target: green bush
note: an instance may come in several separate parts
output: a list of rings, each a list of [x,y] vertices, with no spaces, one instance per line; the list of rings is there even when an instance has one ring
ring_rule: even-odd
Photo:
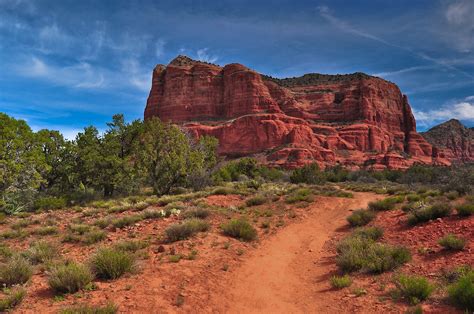
[[[203,219],[207,218],[210,214],[210,212],[208,209],[202,208],[193,208],[185,211],[184,212],[182,216],[185,218],[196,218]]]
[[[213,195],[226,195],[235,194],[239,194],[235,189],[228,187],[217,187],[210,193]]]
[[[313,202],[314,200],[313,192],[310,189],[306,188],[299,188],[292,192],[287,196],[286,195],[285,201],[286,203],[291,204],[299,202]]]
[[[244,241],[251,241],[257,238],[257,232],[255,228],[250,224],[246,221],[242,219],[233,219],[226,224],[222,225],[222,229],[224,234]]]
[[[124,274],[133,270],[135,264],[135,260],[133,256],[126,252],[119,250],[111,248],[100,248],[91,259],[90,263],[92,271],[98,278],[107,279],[116,279],[120,277]]]
[[[114,219],[112,222],[112,225],[116,228],[122,228],[136,223],[144,219],[142,215],[131,215],[129,216],[125,216],[121,218]]]
[[[52,197],[42,197],[35,200],[34,205],[34,209],[37,210],[52,210],[64,208],[68,205],[67,204],[66,199],[62,198]]]
[[[205,221],[200,219],[194,218],[190,218],[179,224],[174,224],[170,226],[165,230],[165,234],[167,242],[175,242],[180,240],[184,240],[190,237],[199,232],[203,232],[209,230],[209,224]]]
[[[451,211],[449,204],[443,203],[438,203],[433,205],[416,210],[411,212],[408,217],[408,224],[413,225],[435,219],[444,217],[449,215]]]
[[[144,241],[136,240],[126,240],[119,242],[114,245],[114,248],[121,251],[131,252],[133,253],[137,251],[147,247],[148,243]]]
[[[15,285],[23,284],[27,282],[31,278],[33,271],[31,266],[29,262],[24,258],[20,256],[13,256],[5,263],[0,265],[0,285],[10,286]]]
[[[446,249],[456,251],[463,250],[465,246],[466,242],[466,240],[458,237],[453,234],[449,234],[439,239],[438,243]]]
[[[393,209],[397,203],[400,203],[404,201],[404,196],[397,196],[395,197],[389,197],[379,201],[370,202],[368,208],[374,211],[384,211]]]
[[[117,313],[118,309],[118,307],[117,306],[113,304],[109,304],[105,306],[93,306],[85,304],[83,305],[75,306],[63,309],[58,313],[63,314],[113,314]]]
[[[44,263],[50,261],[58,255],[58,250],[56,246],[46,241],[36,241],[30,245],[29,249],[22,254],[33,264],[37,264]]]
[[[341,289],[347,287],[348,287],[352,284],[352,280],[348,274],[341,276],[332,276],[330,280],[331,286],[336,289]]]
[[[400,275],[395,282],[397,289],[398,293],[403,297],[407,299],[411,304],[416,304],[427,299],[431,294],[434,290],[434,287],[426,278],[419,276]]]
[[[290,181],[293,183],[319,184],[323,184],[326,180],[324,172],[320,171],[320,169],[317,163],[313,163],[304,166],[293,171],[290,177]]]
[[[374,216],[376,216],[374,212],[369,210],[359,209],[360,210],[355,210],[351,215],[347,217],[347,220],[352,227],[357,227],[366,225],[376,217]]]
[[[460,216],[465,217],[470,216],[474,214],[474,203],[472,204],[468,203],[466,204],[458,205],[456,208],[457,214]]]
[[[0,312],[6,312],[9,310],[11,310],[20,304],[23,300],[26,295],[26,291],[24,288],[18,287],[20,288],[15,288],[11,290],[8,290],[6,297],[2,299],[0,299]]]
[[[416,194],[408,194],[406,197],[407,201],[410,202],[417,202],[421,200],[423,198],[420,195]]]
[[[90,231],[92,227],[90,225],[84,224],[70,224],[72,225],[68,225],[68,230],[73,233],[80,235],[82,235]]]
[[[97,243],[106,239],[107,235],[107,233],[101,230],[93,229],[83,235],[82,241],[84,244],[89,245]]]
[[[448,287],[448,294],[451,301],[455,306],[465,311],[474,311],[474,271],[470,271],[462,276],[454,283]]]
[[[57,227],[53,226],[41,226],[43,227],[39,227],[33,230],[32,233],[36,235],[43,236],[57,234],[59,230],[58,229]]]
[[[459,198],[459,192],[455,191],[450,191],[443,194],[450,200],[454,200],[458,198]]]
[[[92,281],[93,276],[89,269],[84,265],[71,262],[71,263],[56,265],[51,268],[49,276],[48,281],[49,286],[55,291],[59,293],[74,293],[82,289]]]
[[[249,178],[255,178],[261,174],[260,168],[256,159],[246,157],[238,160],[229,162],[217,170],[213,175],[214,181],[218,183],[224,181],[238,181],[241,176],[245,176]]]
[[[384,230],[379,227],[374,226],[372,227],[364,227],[358,228],[353,232],[353,236],[366,238],[369,239],[376,241],[377,240],[383,236],[383,231]]]
[[[261,205],[266,203],[269,200],[264,196],[260,195],[256,195],[256,196],[250,198],[246,200],[246,206],[248,206],[248,207]]]
[[[344,272],[349,272],[361,270],[373,273],[381,273],[395,268],[407,262],[412,258],[409,250],[403,247],[393,246],[386,244],[377,243],[372,240],[371,239],[359,236],[351,236],[341,241],[337,247],[338,255],[336,259],[337,266]]]
[[[400,246],[394,246],[378,243],[373,244],[367,252],[367,256],[366,261],[364,267],[368,272],[375,273],[381,273],[392,270],[402,265],[411,260],[411,255],[408,249],[404,247]]]

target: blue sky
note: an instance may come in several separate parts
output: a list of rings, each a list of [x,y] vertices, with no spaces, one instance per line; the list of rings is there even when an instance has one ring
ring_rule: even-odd
[[[278,77],[298,76],[308,72],[331,73],[349,73],[358,71],[380,76],[398,84],[408,96],[418,121],[418,129],[422,130],[450,118],[457,118],[474,127],[474,0],[406,0],[246,1],[235,0],[206,1],[60,0],[0,0],[0,111],[25,120],[36,130],[42,128],[58,129],[71,139],[82,127],[93,124],[103,129],[114,113],[124,113],[128,120],[141,118],[150,86],[152,68],[159,63],[166,64],[179,54],[219,64],[239,62],[263,73]]]

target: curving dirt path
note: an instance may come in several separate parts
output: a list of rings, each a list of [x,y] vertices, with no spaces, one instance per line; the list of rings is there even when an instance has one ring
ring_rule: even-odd
[[[319,202],[315,202],[308,207],[307,217],[303,218],[300,222],[289,225],[272,237],[264,241],[256,251],[246,259],[240,267],[228,278],[229,288],[219,299],[224,302],[222,310],[227,313],[339,313],[349,312],[349,309],[331,296],[328,279],[334,273],[333,254],[327,250],[324,244],[347,226],[346,218],[351,210],[366,207],[368,202],[375,200],[378,196],[366,193],[355,193],[354,199],[325,198]]]

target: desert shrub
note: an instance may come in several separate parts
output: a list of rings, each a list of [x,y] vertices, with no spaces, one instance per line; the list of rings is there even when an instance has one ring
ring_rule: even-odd
[[[133,270],[135,264],[135,260],[133,256],[126,252],[119,250],[111,248],[101,248],[93,255],[90,262],[91,268],[93,272],[98,278],[107,279],[116,279],[124,274]]]
[[[70,307],[63,309],[58,313],[63,314],[113,314],[117,313],[118,309],[118,307],[112,303],[104,306],[93,306],[85,304],[77,306]]]
[[[230,187],[217,187],[210,193],[213,195],[225,195],[234,194],[238,194],[236,190]]]
[[[246,157],[240,159],[236,161],[232,161],[227,163],[221,167],[213,174],[213,178],[215,182],[230,181],[238,181],[240,176],[245,176],[249,178],[254,178],[260,175],[260,168],[256,159]]]
[[[94,229],[88,232],[83,235],[82,242],[87,245],[89,245],[97,243],[105,239],[107,236],[106,232],[105,232],[101,230]]]
[[[466,274],[474,270],[473,269],[470,265],[461,265],[453,268],[445,269],[442,270],[442,276],[444,280],[448,283],[453,283]]]
[[[35,210],[51,210],[65,208],[67,205],[66,199],[62,198],[52,197],[43,197],[36,199],[33,206]]]
[[[345,169],[340,165],[338,165],[333,167],[325,169],[324,173],[327,180],[327,181],[334,182],[342,182],[347,181],[350,173],[351,172],[346,169]]]
[[[411,304],[416,304],[427,299],[431,294],[434,290],[434,286],[425,278],[420,276],[401,275],[395,280],[395,284],[397,288],[397,292],[403,297],[407,299]]]
[[[257,238],[257,232],[255,228],[249,223],[245,220],[241,219],[233,219],[222,226],[223,233],[228,236],[234,237],[243,241],[251,241]]]
[[[352,284],[352,280],[348,274],[341,276],[332,276],[330,280],[331,286],[336,289],[341,289],[349,286]]]
[[[148,209],[144,211],[143,212],[143,218],[146,219],[154,219],[161,218],[167,216],[169,216],[169,213],[164,212],[160,210],[156,210]]]
[[[6,312],[9,310],[11,310],[20,304],[23,300],[26,295],[26,290],[23,288],[19,287],[7,291],[7,294],[5,298],[1,299],[0,300],[0,312]]]
[[[58,228],[54,226],[44,226],[36,228],[32,232],[33,234],[43,236],[57,234],[58,232]]]
[[[260,195],[256,195],[256,196],[250,198],[246,200],[246,204],[248,207],[261,205],[266,203],[269,200],[264,196]]]
[[[129,215],[131,216],[126,216],[112,220],[112,225],[116,228],[122,228],[136,223],[144,219],[142,215]]]
[[[469,203],[465,204],[459,205],[456,207],[457,214],[460,216],[465,217],[470,216],[474,214],[474,203],[471,204]]]
[[[260,166],[259,168],[259,172],[260,176],[269,181],[276,181],[281,180],[284,178],[285,174],[283,171],[277,168],[271,168],[264,166]]]
[[[455,283],[454,283],[448,287],[448,294],[451,301],[455,306],[463,310],[468,311],[474,311],[474,271],[471,271],[461,276]]]
[[[0,262],[6,260],[12,256],[13,256],[13,251],[10,247],[3,243],[0,243]]]
[[[406,197],[407,201],[410,202],[417,202],[421,200],[422,198],[423,197],[417,194],[408,194]]]
[[[126,240],[119,242],[114,245],[114,248],[121,251],[131,252],[135,252],[142,249],[147,247],[148,243],[144,241],[136,240]]]
[[[400,246],[394,246],[378,243],[373,244],[367,252],[367,259],[364,267],[368,272],[375,273],[382,273],[386,271],[392,270],[398,267],[411,260],[411,255],[408,249],[404,247]]]
[[[37,241],[32,243],[28,249],[23,254],[32,264],[36,264],[43,263],[50,261],[57,256],[58,250],[56,246],[49,242],[45,241]]]
[[[198,218],[203,219],[207,218],[210,214],[210,212],[208,209],[202,208],[193,208],[185,211],[184,210],[183,217],[186,218]]]
[[[450,191],[443,194],[450,200],[454,200],[458,198],[459,196],[459,192],[455,191]]]
[[[98,219],[93,222],[93,225],[99,228],[104,229],[108,227],[111,223],[111,219],[107,217],[105,218]]]
[[[30,263],[24,258],[20,256],[13,256],[5,263],[0,265],[0,284],[7,286],[22,284],[26,283],[31,277],[33,272]]]
[[[290,181],[293,183],[319,184],[323,184],[326,180],[324,173],[320,169],[317,163],[313,163],[304,166],[293,171],[290,177]]]
[[[51,268],[49,276],[48,281],[49,286],[55,291],[59,293],[74,293],[82,289],[92,281],[93,277],[92,273],[85,265],[72,262],[65,264],[56,265]]]
[[[404,198],[403,196],[396,196],[394,197],[389,197],[379,201],[370,202],[368,207],[372,210],[377,211],[381,211],[390,210],[394,208],[397,203],[399,203],[403,202]]]
[[[338,255],[336,261],[337,266],[344,272],[349,272],[361,270],[365,266],[366,262],[366,253],[369,249],[369,247],[373,245],[373,241],[359,237],[348,237],[340,242],[337,247]]]
[[[465,239],[460,238],[453,234],[449,234],[439,239],[438,243],[443,247],[448,250],[458,251],[464,249],[466,243]]]
[[[376,214],[372,211],[363,209],[358,209],[360,210],[355,210],[351,215],[347,217],[347,220],[352,227],[355,227],[362,226],[366,225],[375,218]]]
[[[299,188],[292,192],[287,196],[286,195],[285,201],[286,203],[291,204],[299,202],[313,202],[314,200],[313,192],[310,189],[306,188]]]
[[[411,259],[411,255],[407,248],[397,246],[393,246],[385,244],[377,243],[370,239],[358,236],[352,236],[341,241],[337,247],[338,253],[336,263],[341,270],[345,272],[349,272],[361,270],[373,273],[381,273],[395,268],[407,262]]]
[[[146,202],[142,201],[140,202],[139,202],[133,205],[134,210],[139,211],[141,211],[147,208],[150,205]]]
[[[353,232],[353,236],[360,237],[362,237],[373,240],[377,240],[383,236],[383,231],[384,230],[379,227],[374,226],[372,227],[364,227],[358,228]]]
[[[209,224],[205,221],[200,219],[194,218],[190,218],[192,219],[187,219],[183,222],[178,224],[174,224],[170,226],[165,230],[165,234],[167,242],[173,242],[186,239],[199,232],[203,232],[209,230]]]
[[[433,205],[421,208],[417,210],[412,211],[408,217],[408,224],[413,225],[431,220],[447,216],[451,213],[451,208],[449,204],[443,203],[438,203]]]
[[[69,225],[68,226],[68,230],[73,233],[81,235],[85,234],[85,233],[90,231],[92,227],[90,225],[84,224],[71,224]]]

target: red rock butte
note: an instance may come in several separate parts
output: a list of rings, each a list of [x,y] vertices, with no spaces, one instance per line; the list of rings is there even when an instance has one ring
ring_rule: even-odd
[[[145,111],[145,119],[156,116],[165,121],[181,124],[195,136],[210,135],[219,138],[219,153],[229,157],[254,156],[268,165],[292,168],[315,162],[324,167],[340,164],[351,169],[367,168],[378,169],[404,169],[415,163],[449,165],[450,161],[443,149],[434,148],[416,130],[416,123],[406,96],[402,94],[396,85],[383,79],[360,73],[341,75],[308,74],[295,78],[278,79],[263,75],[240,64],[233,63],[223,67],[190,59],[185,56],[178,56],[166,66],[160,64],[154,68],[151,88]]]

